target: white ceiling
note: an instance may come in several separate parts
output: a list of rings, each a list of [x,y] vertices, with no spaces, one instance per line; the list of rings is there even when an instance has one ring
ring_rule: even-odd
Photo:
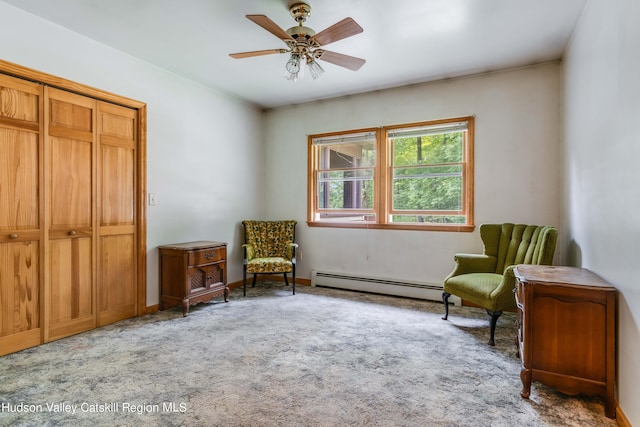
[[[229,53],[287,47],[276,37],[244,17],[248,14],[265,14],[283,29],[296,25],[288,10],[288,0],[1,0],[90,38],[171,71],[232,94],[265,108],[269,108],[398,86],[555,60],[561,57],[587,0],[309,0],[313,12],[305,24],[318,32],[346,17],[351,17],[363,27],[363,33],[328,45],[326,49],[366,59],[366,63],[357,73],[322,61],[326,73],[315,81],[308,75],[296,82],[284,80],[284,67],[288,55],[280,54],[243,59],[231,59]]]

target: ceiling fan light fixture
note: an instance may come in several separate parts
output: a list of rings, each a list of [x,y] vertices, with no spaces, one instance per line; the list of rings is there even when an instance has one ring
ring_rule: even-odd
[[[290,57],[285,66],[285,79],[296,82],[298,78],[302,78],[304,74],[304,61],[302,61],[302,57],[297,53],[291,53]]]
[[[300,55],[295,53],[292,53],[285,67],[288,72],[293,74],[297,74],[300,70],[301,66]]]
[[[309,56],[307,58],[307,66],[311,75],[314,80],[318,78],[323,75],[325,71],[318,62],[315,61],[313,57]]]
[[[290,81],[296,82],[298,79],[298,74],[294,74],[286,72],[285,73],[285,79],[289,80]]]

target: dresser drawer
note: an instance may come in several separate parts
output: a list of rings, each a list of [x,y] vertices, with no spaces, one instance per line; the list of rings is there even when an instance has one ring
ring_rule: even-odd
[[[198,265],[207,264],[219,261],[226,259],[226,247],[218,247],[216,248],[212,248],[195,251],[189,253],[188,264],[191,266]]]

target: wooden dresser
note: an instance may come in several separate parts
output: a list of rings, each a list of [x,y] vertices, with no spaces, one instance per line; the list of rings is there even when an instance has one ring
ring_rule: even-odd
[[[615,379],[616,319],[616,289],[597,275],[585,269],[570,267],[527,265],[518,265],[514,270],[516,277],[516,300],[519,312],[519,331],[516,342],[522,363],[521,378],[523,386],[522,397],[529,398],[532,381],[538,381],[572,396],[580,393],[603,396],[605,403],[605,415],[615,419],[614,383]]]
[[[226,262],[226,243],[210,241],[197,241],[159,246],[160,282],[161,288],[160,311],[178,305],[182,305],[183,316],[187,316],[190,305],[208,301],[218,296],[224,296],[224,302],[228,302],[229,290],[227,285]]]

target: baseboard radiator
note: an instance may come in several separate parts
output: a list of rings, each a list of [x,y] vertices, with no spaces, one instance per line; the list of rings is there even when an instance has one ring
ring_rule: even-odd
[[[327,287],[351,290],[381,294],[437,301],[442,302],[443,285],[384,278],[369,277],[342,273],[336,273],[312,270],[311,286]],[[452,295],[449,300],[456,305],[461,305],[461,299]]]

